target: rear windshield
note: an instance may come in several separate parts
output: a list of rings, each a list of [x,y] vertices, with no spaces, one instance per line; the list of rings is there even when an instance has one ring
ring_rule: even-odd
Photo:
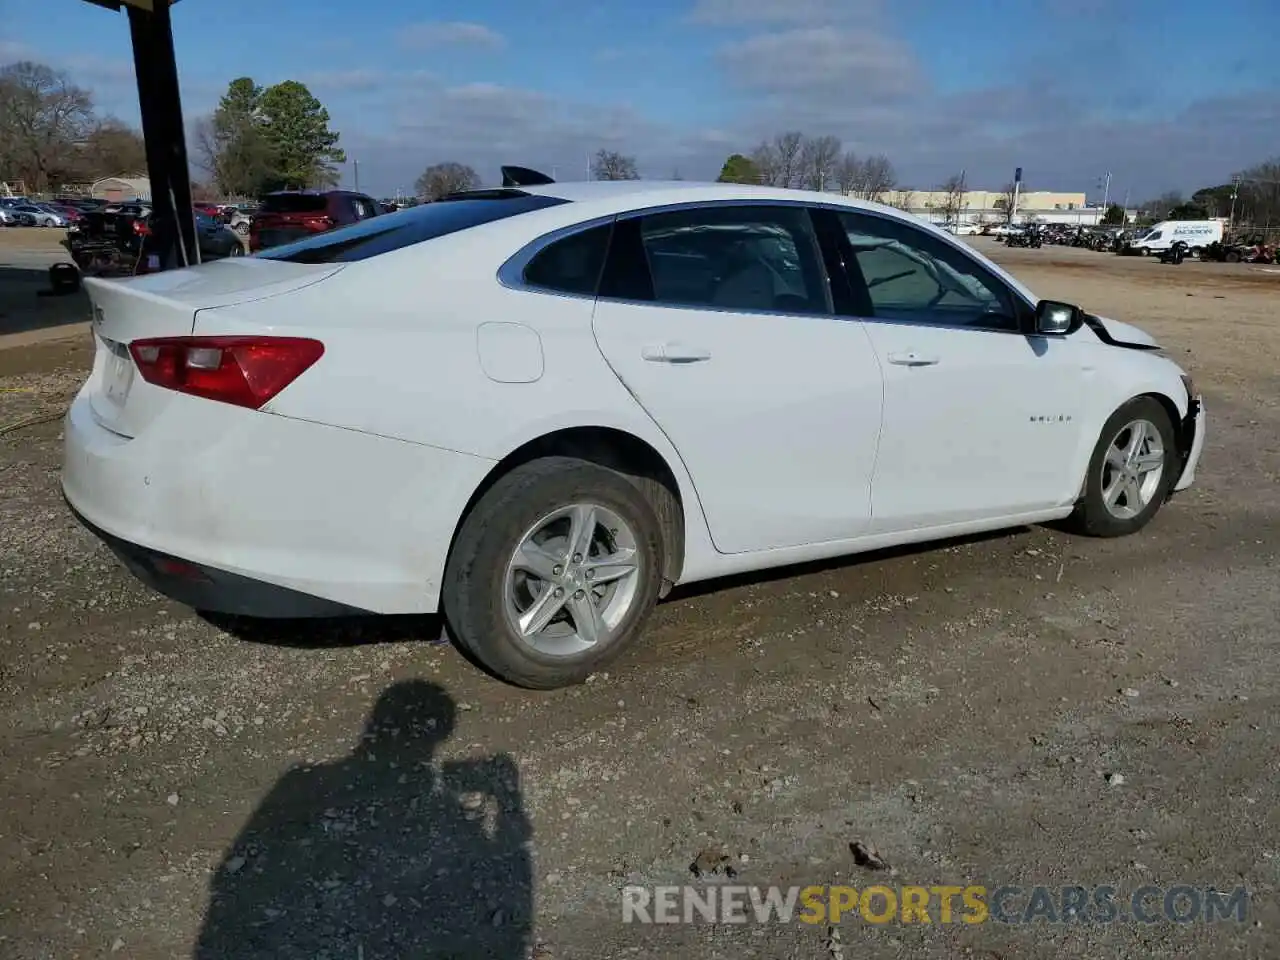
[[[270,195],[264,198],[261,205],[261,212],[272,213],[298,213],[321,212],[327,210],[327,199],[324,195],[304,194],[283,194],[279,195]]]
[[[561,198],[527,194],[517,191],[493,191],[486,196],[442,200],[367,219],[352,225],[263,251],[255,255],[260,258],[303,263],[326,263],[359,261],[479,225],[568,202]]]

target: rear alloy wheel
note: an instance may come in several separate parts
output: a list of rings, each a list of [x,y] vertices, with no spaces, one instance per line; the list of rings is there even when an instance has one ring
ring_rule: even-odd
[[[448,563],[442,593],[443,611],[456,641],[501,679],[529,688],[550,689],[577,684],[615,657],[638,635],[658,596],[664,548],[657,515],[638,487],[624,475],[592,463],[565,457],[550,457],[525,464],[500,479],[474,507],[463,522]]]
[[[228,254],[229,257],[239,257],[245,255],[244,246],[238,241],[229,247]]]
[[[1125,404],[1107,421],[1091,459],[1083,497],[1069,521],[1079,532],[1098,537],[1116,537],[1137,532],[1153,518],[1167,498],[1169,490],[1177,478],[1178,450],[1172,423],[1164,407],[1152,397],[1140,397]]]
[[[233,230],[239,235],[243,237],[248,236],[250,232],[250,225],[246,222],[240,222],[233,227]]]

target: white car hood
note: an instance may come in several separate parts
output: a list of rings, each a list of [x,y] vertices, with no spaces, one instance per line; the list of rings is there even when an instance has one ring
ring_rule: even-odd
[[[1153,348],[1157,348],[1161,345],[1150,335],[1138,327],[1109,318],[1099,316],[1095,318],[1103,325],[1109,337],[1122,344]]]

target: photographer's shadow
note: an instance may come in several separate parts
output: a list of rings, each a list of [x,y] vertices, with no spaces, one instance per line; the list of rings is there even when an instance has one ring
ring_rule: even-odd
[[[387,688],[373,709],[360,745],[347,757],[334,763],[295,768],[280,779],[227,853],[212,881],[211,901],[195,952],[196,960],[272,960],[456,958],[524,958],[530,946],[532,929],[531,828],[523,810],[516,764],[507,755],[436,765],[433,754],[454,728],[455,704],[442,687],[414,680]]]

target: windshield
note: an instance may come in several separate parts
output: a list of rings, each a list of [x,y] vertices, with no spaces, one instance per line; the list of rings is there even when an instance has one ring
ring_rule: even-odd
[[[568,202],[561,198],[526,194],[519,191],[500,191],[481,198],[460,196],[456,199],[441,200],[396,212],[366,219],[351,225],[263,251],[255,255],[260,258],[303,263],[326,263],[358,261],[486,223]]]

